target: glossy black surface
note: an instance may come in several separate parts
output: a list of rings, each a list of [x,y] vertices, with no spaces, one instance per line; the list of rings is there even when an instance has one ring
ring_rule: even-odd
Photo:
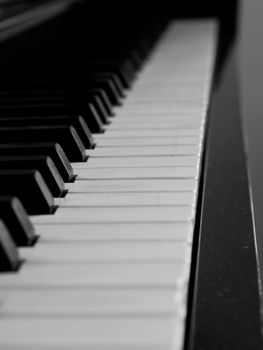
[[[233,49],[230,53],[215,87],[209,119],[208,136],[204,166],[204,176],[198,247],[194,283],[191,293],[193,298],[187,350],[206,350],[239,349],[259,350],[263,348],[260,313],[260,297],[258,265],[255,243],[255,237],[244,146],[240,112],[239,108],[236,53]]]
[[[18,251],[16,248],[15,244],[9,233],[9,231],[4,222],[0,219],[0,271],[2,272],[6,272],[15,271],[19,268],[20,262]]]
[[[33,126],[29,128],[25,127],[8,127],[0,128],[0,143],[23,143],[46,142],[59,143],[63,148],[67,156],[70,161],[83,161],[86,159],[85,150],[84,146],[76,131],[74,127],[62,125],[63,126]]]
[[[27,213],[31,215],[49,214],[53,213],[55,208],[54,203],[54,199],[42,176],[38,171],[30,170],[21,170],[0,170],[0,191],[1,195],[8,196],[15,196],[21,201],[25,208]]]
[[[50,157],[54,163],[60,174],[64,182],[72,182],[75,178],[72,167],[69,161],[60,145],[56,143],[13,143],[1,144],[0,142],[0,157],[15,156],[43,156],[45,155]]]
[[[3,221],[16,245],[17,246],[32,246],[35,242],[37,238],[34,228],[22,204],[18,199],[14,197],[4,196],[0,196],[0,219]]]

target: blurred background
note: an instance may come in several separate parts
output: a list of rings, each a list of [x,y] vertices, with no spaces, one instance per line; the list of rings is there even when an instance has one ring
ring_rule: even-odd
[[[261,278],[263,282],[263,0],[243,0],[241,3],[240,24],[240,58],[241,100],[243,119],[246,129],[248,157],[251,178],[254,208],[256,231],[258,246],[259,259],[261,267]]]

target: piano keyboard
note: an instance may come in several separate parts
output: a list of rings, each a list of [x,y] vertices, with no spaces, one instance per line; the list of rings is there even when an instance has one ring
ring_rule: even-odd
[[[7,350],[78,350],[82,349],[117,350],[176,350],[183,349],[187,308],[188,284],[190,275],[192,246],[205,126],[215,59],[216,39],[216,24],[213,20],[172,22],[161,36],[144,67],[139,73],[132,87],[126,91],[121,105],[114,108],[114,116],[103,127],[104,133],[93,133],[95,147],[85,151],[88,158],[85,162],[71,162],[77,180],[64,184],[68,192],[65,197],[55,198],[55,203],[58,207],[54,214],[36,215],[29,217],[39,238],[35,246],[18,248],[23,263],[17,272],[9,272],[0,274],[0,348]]]

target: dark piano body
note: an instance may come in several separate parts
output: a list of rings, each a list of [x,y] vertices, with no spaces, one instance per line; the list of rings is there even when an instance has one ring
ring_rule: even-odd
[[[247,171],[239,104],[238,86],[237,55],[238,34],[236,30],[238,17],[238,1],[162,1],[144,6],[139,1],[104,3],[93,1],[82,2],[52,1],[58,6],[45,16],[39,16],[37,21],[32,20],[14,26],[8,31],[2,29],[1,38],[1,76],[5,71],[5,78],[19,60],[20,52],[30,60],[30,53],[41,47],[42,43],[49,40],[63,28],[63,21],[69,25],[66,29],[70,41],[74,35],[79,6],[83,15],[90,21],[89,30],[101,25],[107,25],[115,20],[135,27],[146,19],[151,20],[169,17],[182,18],[195,18],[216,17],[220,24],[220,32],[216,71],[210,101],[209,117],[207,125],[205,147],[198,202],[198,209],[195,232],[191,277],[189,294],[185,349],[192,350],[238,349],[255,350],[263,349],[260,296],[260,286],[256,244],[248,175]],[[49,2],[41,2],[40,6],[49,6]],[[31,2],[26,2],[30,7],[38,8]]]

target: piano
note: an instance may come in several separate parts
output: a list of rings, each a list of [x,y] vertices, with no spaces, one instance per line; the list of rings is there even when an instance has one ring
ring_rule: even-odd
[[[240,113],[237,62],[238,35],[237,30],[239,2],[179,1],[163,1],[146,5],[139,1],[106,3],[79,0],[29,1],[14,0],[0,2],[0,261],[0,350],[195,350],[262,349],[261,287],[250,190]]]

